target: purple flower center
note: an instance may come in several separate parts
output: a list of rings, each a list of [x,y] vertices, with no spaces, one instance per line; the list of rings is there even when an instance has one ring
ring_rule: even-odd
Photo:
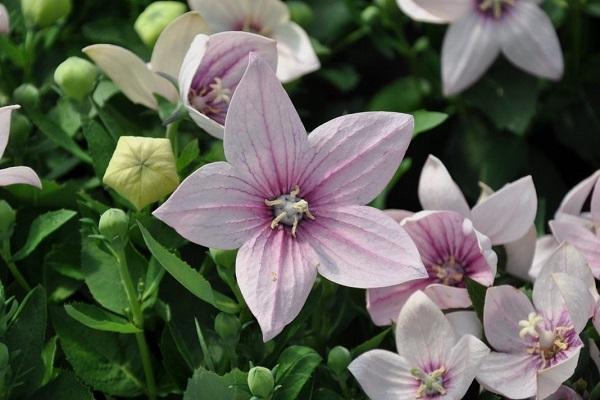
[[[508,11],[513,7],[515,0],[475,0],[477,10],[482,14],[487,17],[495,19],[499,19]]]
[[[253,33],[265,36],[269,36],[271,32],[269,28],[258,22],[251,19],[251,17],[248,17],[234,25],[233,30],[242,31],[246,32]]]
[[[434,279],[447,286],[461,287],[464,283],[465,268],[457,262],[454,256],[450,256],[446,261],[439,265],[435,264],[429,267],[429,274],[430,278]]]
[[[232,92],[230,88],[224,87],[222,80],[217,77],[210,84],[196,88],[192,87],[188,95],[189,101],[192,106],[201,113],[223,125],[231,97]]]
[[[305,216],[310,219],[314,220],[315,218],[309,210],[309,205],[307,201],[299,197],[300,189],[296,184],[290,193],[282,195],[272,200],[266,199],[265,204],[272,209],[274,219],[271,221],[271,228],[274,229],[281,225],[290,227],[292,236],[295,237],[298,226]]]
[[[411,369],[410,374],[418,381],[419,385],[416,394],[416,399],[431,398],[446,394],[446,390],[444,387],[444,376],[446,372],[446,367],[441,367],[429,373],[427,373],[418,368]]]
[[[569,321],[562,321],[553,327],[547,327],[542,317],[535,313],[531,313],[528,317],[528,320],[519,321],[519,326],[522,328],[519,334],[521,338],[531,337],[531,342],[527,353],[538,355],[540,359],[540,368],[548,368],[565,357],[565,353],[578,339],[576,331]]]

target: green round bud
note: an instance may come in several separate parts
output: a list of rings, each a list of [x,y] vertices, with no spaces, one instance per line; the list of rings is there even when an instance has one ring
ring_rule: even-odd
[[[87,96],[91,93],[94,88],[96,79],[98,74],[96,66],[90,62],[82,58],[76,57],[69,57],[58,66],[54,74],[54,79],[64,94],[68,97],[81,102]]]
[[[61,19],[66,17],[70,14],[72,7],[72,0],[21,0],[21,4],[22,12],[28,24],[37,26],[43,28],[52,25]]]
[[[251,369],[248,374],[248,380],[247,378],[248,385],[252,394],[253,395],[260,398],[266,398],[270,395],[273,390],[274,386],[274,379],[272,374],[270,370],[264,367],[257,366]]]
[[[149,47],[153,47],[163,30],[175,19],[187,11],[185,4],[177,1],[157,1],[150,4],[138,17],[133,27],[143,42]]]
[[[129,216],[122,210],[113,208],[104,212],[100,218],[99,225],[99,231],[103,236],[114,244],[120,244],[124,246],[126,242],[129,229]]]
[[[336,346],[329,352],[327,362],[328,367],[336,374],[340,374],[344,372],[352,360],[351,355],[348,349],[342,346]]]
[[[32,125],[26,116],[21,113],[13,113],[11,120],[10,137],[11,145],[15,147],[22,147],[26,144],[32,129]]]
[[[15,89],[13,93],[13,98],[15,102],[19,104],[28,108],[38,108],[40,101],[40,94],[38,89],[33,84],[25,83]]]
[[[16,213],[14,209],[4,200],[0,200],[0,240],[9,239],[12,235],[14,225],[16,217]]]
[[[215,319],[214,326],[215,330],[224,342],[231,343],[236,343],[239,339],[241,328],[241,324],[239,320],[236,316],[222,312],[217,315]]]
[[[314,13],[310,6],[303,1],[293,0],[287,2],[288,7],[290,11],[290,15],[292,20],[302,26],[306,26],[311,23],[314,17]]]
[[[372,5],[367,7],[362,11],[361,15],[361,19],[365,25],[373,25],[379,19],[380,13],[380,9],[377,7]]]

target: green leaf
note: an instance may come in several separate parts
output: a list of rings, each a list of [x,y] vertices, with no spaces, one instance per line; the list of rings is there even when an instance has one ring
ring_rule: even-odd
[[[51,313],[52,321],[59,338],[60,345],[68,361],[79,378],[96,390],[112,396],[134,397],[143,394],[144,384],[142,366],[135,338],[131,335],[123,335],[91,329],[69,317],[62,308],[52,308]]]
[[[46,303],[46,293],[44,288],[38,286],[28,293],[19,308],[15,320],[6,333],[5,343],[11,354],[11,366],[13,375],[18,381],[19,385],[13,387],[11,394],[16,398],[22,397],[33,392],[41,385],[44,373],[44,364],[41,356],[45,338],[47,314]]]
[[[34,394],[29,400],[46,400],[50,399],[65,400],[94,400],[94,397],[89,389],[81,383],[71,371],[62,371],[62,373],[55,379]]]
[[[69,210],[60,210],[56,211],[52,211],[41,215],[34,220],[30,228],[27,240],[25,244],[12,258],[16,261],[22,260],[31,254],[43,240],[57,230],[76,215],[76,212]]]
[[[102,125],[92,119],[83,127],[83,133],[88,145],[88,147],[96,174],[100,180],[102,179],[116,147],[116,141],[111,135]]]
[[[142,224],[138,222],[138,225],[148,248],[157,261],[181,284],[193,294],[202,300],[212,305],[219,310],[230,313],[235,313],[239,311],[239,306],[230,298],[216,291],[214,291],[209,282],[197,271],[192,268],[186,263],[164,248],[160,243],[155,240]]]
[[[81,149],[78,145],[61,127],[46,116],[39,110],[29,110],[28,115],[34,124],[51,140],[56,144],[69,152],[84,162],[91,164],[92,162],[90,156]]]
[[[127,334],[144,332],[124,318],[96,306],[90,304],[80,303],[73,303],[64,306],[67,314],[84,325],[90,328],[102,331],[113,332]]]
[[[391,328],[388,328],[383,331],[352,349],[351,352],[352,358],[355,358],[364,353],[371,350],[378,348],[385,338],[391,332]]]
[[[183,149],[177,160],[177,170],[182,171],[186,168],[193,162],[197,160],[200,154],[199,144],[197,138],[188,143]]]
[[[352,65],[342,65],[342,66],[334,68],[323,69],[318,73],[325,79],[342,92],[348,92],[354,89],[359,84],[360,80],[360,76]]]
[[[395,81],[387,85],[374,95],[369,104],[368,109],[372,111],[384,111],[407,112],[415,110],[421,107],[423,95],[426,94],[426,88],[423,82],[413,77],[407,77]]]
[[[183,399],[186,400],[246,400],[250,398],[250,394],[246,391],[247,387],[246,382],[247,374],[242,372],[237,369],[223,376],[220,376],[213,372],[202,369],[197,369],[189,380]]]
[[[487,288],[486,287],[471,279],[467,278],[466,281],[466,285],[469,296],[473,304],[473,307],[480,321],[483,321],[483,313],[484,307]]]
[[[44,367],[44,374],[42,382],[43,385],[47,384],[51,379],[55,377],[55,362],[58,336],[54,336],[48,340],[44,346],[41,356],[43,361]]]
[[[290,400],[297,399],[299,394],[304,386],[311,377],[316,368],[318,367],[322,360],[319,354],[311,348],[299,346],[293,346],[288,348],[280,355],[275,373],[275,381],[276,385],[281,385],[280,389],[276,391],[273,397],[274,400]]]
[[[416,136],[421,133],[425,132],[434,128],[438,126],[448,119],[448,114],[443,113],[439,112],[434,112],[423,110],[418,110],[412,113],[415,120],[415,126],[413,136]]]

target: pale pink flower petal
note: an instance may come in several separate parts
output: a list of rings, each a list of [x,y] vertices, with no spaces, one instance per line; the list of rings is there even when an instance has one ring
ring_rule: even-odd
[[[372,320],[376,325],[380,326],[391,325],[398,317],[399,313],[403,306],[412,294],[420,290],[424,290],[430,283],[426,280],[417,280],[390,287],[367,289],[367,309]]]
[[[444,92],[447,96],[456,94],[470,86],[482,76],[499,54],[500,46],[498,38],[499,32],[495,22],[482,17],[477,13],[473,12],[468,14],[456,21],[449,27],[444,40],[442,51],[442,72]]]
[[[294,185],[299,185],[298,178],[307,165],[307,159],[315,153],[309,146],[306,131],[291,101],[267,62],[251,54],[248,68],[232,99],[226,121],[226,136],[224,144],[226,158],[237,170],[243,173],[244,177],[263,189],[269,199],[291,191]],[[305,195],[304,187],[300,186],[301,194]]]
[[[533,289],[533,301],[534,305],[537,310],[544,310],[544,317],[553,321],[558,321],[562,318],[565,311],[565,306],[569,314],[569,318],[577,332],[583,330],[593,313],[595,304],[594,300],[584,282],[578,278],[561,272],[553,272],[537,279]]]
[[[536,379],[537,371],[537,359],[530,355],[524,353],[518,354],[499,353],[493,352],[483,361],[477,374],[477,379],[484,388],[512,399],[525,399],[536,395],[537,387]]]
[[[424,293],[430,297],[439,308],[444,309],[456,309],[467,308],[473,305],[468,293],[467,289],[459,287],[454,287],[441,284],[431,284],[424,289]]]
[[[536,250],[537,238],[537,233],[535,225],[532,225],[528,232],[523,237],[512,242],[507,243],[504,245],[506,256],[506,264],[505,268],[508,273],[525,281],[532,281],[532,278],[530,274]]]
[[[383,287],[427,277],[417,249],[406,232],[394,221],[379,210],[364,206],[340,206],[314,209],[315,220],[299,227],[298,237],[306,235],[306,239],[320,257],[319,273],[328,279],[344,286],[363,288]]]
[[[550,226],[554,235],[558,241],[565,241],[569,243],[582,253],[586,259],[594,275],[598,279],[600,279],[600,239],[585,227],[579,224],[575,223],[555,220],[550,222]]]
[[[581,346],[577,347],[573,347],[566,351],[568,354],[568,358],[562,362],[561,362],[546,369],[539,371],[537,379],[537,398],[541,399],[545,399],[558,390],[563,383],[572,376],[578,363]]]
[[[472,1],[468,0],[412,0],[408,1],[404,0],[396,0],[401,9],[412,18],[418,21],[437,23],[453,22],[467,14],[473,7]]]
[[[583,398],[576,392],[572,389],[567,386],[562,385],[558,390],[546,399],[547,400],[583,400]]]
[[[307,243],[301,240],[289,240],[289,233],[284,230],[276,230],[266,227],[252,239],[248,241],[240,248],[236,262],[236,275],[238,284],[248,306],[260,324],[265,342],[276,336],[298,315],[308,296],[316,278],[318,264]]]
[[[272,68],[276,68],[276,45],[274,41],[258,35],[244,32],[224,32],[208,36],[200,34],[193,41],[183,61],[179,77],[181,92],[181,98],[194,122],[210,134],[218,138],[223,138],[223,125],[225,121],[231,99],[248,65],[250,52],[264,61]]]
[[[320,69],[320,62],[313,48],[309,37],[305,31],[295,23],[290,22],[281,25],[275,29],[272,35],[273,39],[277,40],[277,44],[279,56],[278,60],[277,73],[278,78],[283,82],[289,82],[302,76]]]
[[[0,34],[9,33],[10,31],[10,20],[8,12],[6,8],[3,4],[0,3]]]
[[[535,3],[526,1],[516,1],[513,6],[511,12],[507,13],[500,30],[502,51],[509,60],[517,66],[528,72],[541,77],[556,80],[560,79],[564,69],[563,56],[558,37],[550,19],[542,9]]]
[[[397,320],[395,335],[398,353],[411,364],[419,366],[432,365],[440,365],[449,358],[451,350],[459,339],[452,326],[439,308],[423,293],[418,291],[414,293],[402,309]]]
[[[369,397],[375,400],[387,400],[408,399],[414,397],[416,389],[417,382],[410,372],[411,368],[403,358],[398,355],[388,351],[380,350],[372,350],[361,355],[352,362],[348,368],[352,374],[360,384],[362,388]]]
[[[489,288],[486,293],[484,309],[484,328],[488,341],[493,348],[499,351],[509,353],[522,353],[526,351],[527,345],[524,340],[519,337],[519,333],[521,329],[518,322],[528,319],[529,314],[535,311],[531,303],[525,294],[519,290],[507,285],[500,286]]]
[[[316,155],[311,161],[299,183],[306,196],[311,197],[313,203],[316,207],[324,201],[329,205],[333,202],[344,204],[367,204],[377,196],[385,187],[399,167],[411,139],[414,122],[413,118],[406,114],[379,112],[367,112],[338,117],[314,130],[309,136],[308,140]]]
[[[414,215],[414,212],[405,210],[393,209],[388,209],[383,211],[389,216],[393,218],[396,222],[400,223],[406,218],[410,217]]]
[[[158,110],[158,103],[154,95],[157,94],[172,102],[176,102],[178,97],[177,91],[171,82],[152,71],[148,68],[145,62],[132,52],[124,48],[109,44],[97,44],[86,47],[82,51],[95,62],[98,66],[121,90],[126,97],[136,104],[141,104],[153,110]]]
[[[600,221],[600,180],[597,180],[593,190],[593,195],[592,193],[590,208],[592,216],[593,221]]]
[[[446,314],[446,317],[452,326],[457,336],[461,337],[465,335],[471,335],[480,339],[483,337],[483,327],[477,315],[474,311],[455,311]]]
[[[579,183],[572,189],[567,194],[562,201],[556,213],[558,214],[563,213],[565,214],[580,215],[584,205],[590,194],[594,188],[600,176],[600,170],[599,170]]]
[[[470,208],[462,192],[458,186],[453,180],[443,163],[435,156],[430,154],[421,172],[418,190],[418,195],[422,208],[428,210],[449,210],[454,211],[466,217],[470,217]]]
[[[38,176],[31,168],[22,166],[16,167],[11,167],[4,169],[0,169],[0,187],[5,186],[16,184],[24,184],[28,185],[33,186],[40,189],[42,188],[42,184]]]
[[[537,210],[537,197],[532,178],[528,176],[506,185],[475,206],[471,213],[471,218],[476,229],[488,236],[494,245],[509,243],[523,237],[529,230],[534,221]]]
[[[490,349],[485,344],[475,337],[471,335],[465,335],[460,338],[450,353],[447,362],[448,376],[444,376],[449,382],[445,387],[447,392],[444,397],[450,399],[462,399],[480,368],[481,364],[490,353]]]
[[[231,165],[224,162],[205,165],[187,178],[164,204],[153,213],[156,217],[172,227],[181,235],[191,241],[209,247],[224,249],[234,249],[239,247],[269,223],[272,218],[272,213],[264,204],[265,197],[254,187],[237,176]]]
[[[537,239],[535,247],[535,253],[531,268],[529,274],[532,280],[535,280],[539,274],[542,268],[550,257],[555,251],[559,247],[559,242],[555,239],[553,235],[544,235]]]
[[[3,156],[9,140],[11,121],[12,112],[20,108],[20,105],[11,105],[11,106],[0,107],[0,159]]]
[[[188,12],[178,17],[165,28],[157,40],[154,47],[149,67],[154,71],[165,73],[174,78],[179,77],[180,68],[194,38],[199,34],[208,32],[208,27],[202,17],[194,12]]]

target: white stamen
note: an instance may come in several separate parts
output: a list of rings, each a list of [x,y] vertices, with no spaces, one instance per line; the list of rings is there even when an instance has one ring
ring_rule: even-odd
[[[265,204],[269,207],[273,208],[273,212],[274,218],[271,223],[271,228],[275,229],[281,224],[289,226],[291,229],[291,235],[295,238],[299,224],[305,216],[312,220],[316,219],[310,210],[308,202],[304,199],[299,198],[300,190],[299,186],[295,184],[289,195],[284,195],[272,200],[266,199]]]

